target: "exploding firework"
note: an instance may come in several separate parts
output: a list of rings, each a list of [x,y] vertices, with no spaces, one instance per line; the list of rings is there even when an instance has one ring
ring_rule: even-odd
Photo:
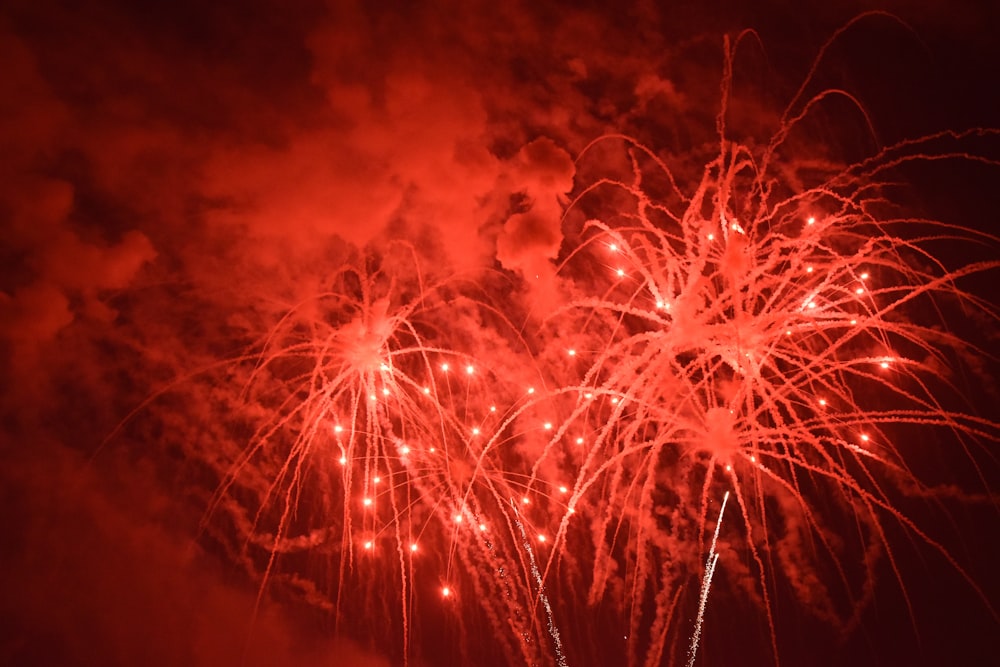
[[[949,435],[968,451],[974,441],[996,442],[997,423],[971,413],[955,383],[956,369],[987,353],[953,333],[955,321],[979,312],[995,323],[995,309],[960,286],[971,276],[996,269],[994,238],[907,215],[894,205],[885,173],[904,162],[942,158],[980,159],[962,147],[985,133],[943,134],[891,147],[860,163],[792,179],[774,160],[795,125],[828,91],[788,110],[772,143],[756,148],[727,139],[725,90],[718,122],[720,149],[688,194],[658,155],[623,136],[600,140],[619,144],[618,154],[604,149],[601,162],[623,165],[626,176],[606,175],[584,190],[572,205],[585,211],[577,245],[567,251],[562,267],[572,304],[549,321],[556,330],[587,332],[586,354],[574,349],[580,377],[564,391],[575,395],[560,432],[584,432],[583,452],[564,474],[574,478],[569,504],[589,513],[588,604],[596,605],[616,588],[627,624],[629,664],[657,665],[685,626],[674,616],[679,592],[697,569],[690,559],[703,553],[711,501],[732,489],[744,524],[728,538],[739,539],[750,560],[724,550],[720,567],[744,581],[758,580],[752,591],[768,622],[774,655],[779,655],[772,598],[786,586],[811,613],[845,632],[855,627],[872,595],[874,562],[884,557],[907,594],[887,525],[898,525],[948,560],[996,617],[988,597],[943,546],[899,509],[899,499],[936,495],[909,467],[905,436],[918,427],[925,437]],[[553,564],[580,552],[571,516],[563,517],[556,537]],[[986,251],[949,266],[934,251],[958,239]]]
[[[627,535],[623,562],[611,566],[613,539],[597,545],[591,577],[591,603],[597,603],[614,572],[627,572],[631,636],[650,630],[645,664],[659,664],[668,616],[665,604],[679,585],[677,569],[664,571],[659,564],[679,561],[685,534],[701,545],[710,500],[732,488],[743,519],[743,534],[766,617],[772,614],[767,576],[785,577],[805,606],[829,623],[850,628],[859,621],[872,582],[853,581],[843,562],[861,552],[866,561],[883,554],[896,567],[884,523],[899,522],[961,569],[942,547],[897,509],[892,489],[906,493],[930,493],[908,469],[905,448],[893,440],[909,426],[952,432],[961,438],[996,439],[996,424],[955,408],[951,370],[971,354],[983,354],[949,331],[942,312],[985,305],[957,286],[967,276],[997,267],[990,259],[949,269],[935,259],[931,247],[964,233],[929,221],[878,215],[885,195],[871,177],[898,155],[892,150],[792,195],[767,196],[784,188],[761,171],[762,158],[744,146],[723,142],[723,152],[677,213],[650,199],[644,186],[646,149],[629,145],[632,180],[605,183],[633,199],[625,208],[618,196],[612,223],[590,218],[583,226],[583,242],[567,260],[564,271],[594,294],[576,299],[566,315],[594,336],[582,365],[567,429],[588,432],[586,455],[575,469],[571,504],[599,508],[599,535]],[[812,507],[812,498],[825,497],[826,513],[841,511],[857,525],[857,543],[831,539],[830,518]],[[846,605],[814,575],[823,569],[816,561],[828,560],[847,592]],[[644,619],[646,596],[656,599],[654,619]],[[685,532],[679,516],[691,511],[695,529]],[[738,558],[723,557],[724,569],[745,569]],[[558,534],[570,542],[568,520]]]
[[[258,604],[271,594],[291,593],[329,612],[339,633],[393,645],[401,661],[428,654],[437,641],[451,642],[443,654],[478,664],[590,664],[617,659],[649,666],[681,661],[696,646],[712,575],[758,607],[778,657],[777,590],[788,590],[821,621],[846,631],[857,625],[873,597],[875,564],[884,559],[907,591],[891,535],[899,528],[946,559],[996,616],[989,600],[945,546],[901,508],[913,498],[936,498],[941,492],[912,470],[906,440],[916,431],[963,446],[973,466],[979,444],[996,441],[999,426],[962,403],[963,375],[984,352],[960,335],[954,317],[977,317],[995,327],[996,310],[963,287],[969,278],[997,268],[994,238],[910,215],[894,203],[893,172],[906,162],[945,158],[978,160],[969,147],[992,132],[946,133],[889,147],[856,164],[808,163],[781,156],[791,133],[832,91],[792,101],[770,143],[733,140],[726,125],[733,53],[727,44],[717,148],[698,173],[675,174],[664,156],[625,136],[602,137],[578,155],[579,172],[601,174],[580,182],[563,218],[567,236],[549,285],[564,306],[539,317],[522,300],[523,276],[443,277],[405,243],[358,252],[314,292],[262,319],[263,337],[209,378],[233,389],[219,418],[225,436],[185,452],[203,465],[213,492],[203,524],[204,536],[260,581]],[[709,520],[730,491],[736,513],[721,530]],[[935,250],[954,243],[970,249],[970,259],[954,264]],[[602,626],[612,627],[622,641],[598,635]],[[460,639],[465,635],[491,638],[487,646]]]

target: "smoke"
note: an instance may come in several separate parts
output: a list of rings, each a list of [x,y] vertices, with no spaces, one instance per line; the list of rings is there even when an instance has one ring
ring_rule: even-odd
[[[5,533],[0,580],[5,592],[1,603],[0,662],[11,665],[265,665],[332,664],[367,667],[389,664],[387,660],[342,640],[332,641],[304,631],[306,616],[276,603],[255,613],[255,596],[238,577],[196,545],[180,516],[190,520],[190,511],[157,480],[151,467],[106,458],[99,469],[65,447],[39,440],[21,442],[21,452],[7,452],[2,480]]]

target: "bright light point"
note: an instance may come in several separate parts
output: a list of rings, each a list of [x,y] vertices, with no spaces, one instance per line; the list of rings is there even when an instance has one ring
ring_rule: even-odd
[[[855,325],[857,324],[857,320],[856,319],[853,319],[849,321],[851,325]]]
[[[806,221],[808,225],[812,225],[815,224],[815,217],[810,216]]]
[[[474,368],[472,365],[468,365],[466,368],[466,373],[470,375],[474,373]]]
[[[375,484],[379,484],[381,481],[381,477],[377,476],[375,478],[374,476],[373,483]]]
[[[388,388],[384,388],[382,391],[383,395],[389,396],[388,395],[390,394],[390,390]]]
[[[368,550],[372,549],[373,545],[374,544],[370,541],[368,541],[364,543],[364,547],[367,551]]]
[[[867,272],[865,272],[859,275],[861,280],[865,280],[868,279],[869,275]]]
[[[445,372],[449,371],[450,367],[448,363],[442,363],[440,369]]]
[[[442,596],[445,597],[449,597],[451,593],[450,588],[446,587],[442,588]]]
[[[538,541],[543,543],[546,542],[547,538],[544,534],[539,534],[538,537]]]
[[[400,448],[400,450],[401,454],[405,455],[409,454],[411,450],[408,446],[404,445]]]
[[[369,398],[370,398],[371,401],[376,401],[377,399],[376,395],[375,394],[371,394]]]
[[[589,400],[590,399],[593,397],[593,394],[588,392],[584,394],[584,398]]]
[[[664,302],[661,301],[657,301],[656,304],[656,308],[659,309],[663,309],[664,307]]]
[[[429,450],[429,452],[433,454],[436,450],[436,448],[432,447]]]
[[[617,397],[613,397],[611,400],[611,401],[612,404],[616,404],[620,401],[619,400]]]
[[[860,287],[855,290],[856,294],[860,294],[859,295],[864,293],[864,289]]]
[[[755,464],[756,460],[755,456],[751,455],[750,457],[750,461]]]
[[[619,267],[616,271],[616,275],[619,277],[624,277],[625,273],[624,269],[620,268]]]
[[[478,527],[481,532],[485,532],[487,528],[485,524],[481,523]]]
[[[343,427],[339,425],[335,425],[333,428],[334,432],[339,433],[341,433],[343,431]]]
[[[570,514],[574,514],[575,512],[575,508],[571,507],[568,508],[568,513]]]
[[[785,333],[786,335],[787,336],[791,336],[792,332],[790,329],[788,331],[787,329]]]
[[[495,413],[496,411],[496,407],[495,405],[490,407],[490,411],[491,413]]]
[[[418,547],[417,548],[417,544],[413,543],[410,546],[410,551],[412,552],[416,552]]]
[[[570,356],[574,356],[576,355],[576,351],[573,349],[569,349],[566,353]]]
[[[345,456],[341,456],[343,457],[340,457],[339,462],[341,465],[345,465],[347,463],[347,459]]]
[[[550,422],[546,422],[544,425],[544,429],[547,430],[551,430],[552,428],[552,423]]]
[[[824,406],[825,406],[827,402],[826,401],[825,399],[819,399],[819,405]]]
[[[812,273],[814,269],[812,266],[807,266],[805,270],[806,270],[807,273]]]
[[[525,496],[525,497],[522,498],[522,504],[529,504],[530,502],[529,498]]]
[[[383,362],[380,366],[380,370],[383,371],[388,371],[389,369],[388,365],[384,363]]]
[[[812,309],[816,307],[816,303],[814,301],[810,301],[807,305],[808,308]]]
[[[371,498],[367,497],[366,496],[363,500],[364,507],[365,506],[371,506],[373,502]]]
[[[618,250],[618,246],[616,244],[612,243],[608,245],[608,247],[610,251],[615,252]]]
[[[882,369],[887,369],[889,368],[889,364],[887,361],[883,361],[880,365]]]
[[[714,234],[711,233],[707,235],[707,239],[710,241],[713,241],[714,239]]]
[[[480,431],[481,430],[477,427],[476,427],[472,429],[472,434],[475,435],[479,435]]]
[[[576,440],[576,444],[581,445],[584,443],[584,438],[582,437],[578,437]]]
[[[870,439],[868,435],[866,434],[862,434],[860,437],[863,442],[868,442]]]
[[[560,493],[562,493],[564,494],[568,492],[568,488],[565,486],[560,486],[559,489]]]
[[[533,387],[529,387],[527,390],[527,391],[528,394],[532,394],[536,391],[535,390]]]
[[[732,470],[732,469],[731,465],[726,464],[725,468],[727,472],[731,472]]]
[[[454,521],[457,523],[461,523],[462,521],[463,520],[461,515],[455,515],[454,517]]]
[[[430,388],[428,387],[424,387],[423,389],[423,393],[425,394],[429,394],[430,392]]]

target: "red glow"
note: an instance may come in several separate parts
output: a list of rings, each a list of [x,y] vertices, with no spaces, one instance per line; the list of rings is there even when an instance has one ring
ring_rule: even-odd
[[[100,10],[21,1],[0,16],[0,220],[0,377],[4,503],[4,656],[13,664],[99,663],[130,664],[444,664],[522,665],[809,664],[872,655],[875,663],[928,660],[966,662],[1000,619],[995,574],[998,423],[993,379],[1000,239],[979,230],[992,211],[963,203],[970,189],[989,200],[1000,159],[1000,132],[975,121],[901,127],[908,96],[932,95],[929,63],[917,64],[913,89],[868,70],[891,69],[895,47],[859,67],[875,43],[909,48],[899,61],[930,57],[910,16],[864,15],[824,41],[808,31],[847,21],[830,2],[779,31],[756,4],[724,19],[697,3],[393,3],[308,2],[292,8],[251,0],[239,12],[181,3],[150,13],[120,1]],[[951,31],[976,21],[952,7],[923,7]],[[762,30],[724,36],[702,24],[741,25],[753,18]],[[989,172],[985,188],[963,174]]]

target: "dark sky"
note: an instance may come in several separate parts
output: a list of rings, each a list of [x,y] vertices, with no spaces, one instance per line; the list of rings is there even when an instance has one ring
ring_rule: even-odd
[[[767,142],[825,40],[854,17],[877,8],[832,44],[804,90],[808,97],[831,87],[851,93],[861,108],[838,96],[819,106],[787,143],[791,160],[805,155],[825,165],[860,161],[885,146],[946,130],[1000,127],[1000,61],[994,52],[1000,9],[987,1],[793,2],[340,2],[59,2],[11,0],[0,11],[0,471],[0,665],[388,665],[398,659],[398,634],[383,636],[378,623],[397,609],[369,603],[338,637],[329,614],[315,609],[308,586],[290,586],[258,603],[258,579],[248,573],[237,526],[205,520],[224,465],[251,437],[252,410],[223,423],[217,411],[238,410],[248,366],[239,357],[293,305],[328,285],[334,267],[362,247],[384,249],[389,239],[407,239],[436,266],[479,282],[495,303],[518,302],[525,312],[555,308],[553,259],[565,257],[569,236],[559,224],[568,197],[590,173],[574,162],[594,138],[623,133],[654,149],[690,184],[718,142],[715,126],[723,67],[723,35],[753,28],[736,53],[728,133],[741,141]],[[873,565],[874,595],[856,627],[844,636],[825,619],[800,611],[795,593],[776,591],[775,612],[782,664],[969,664],[1000,652],[996,620],[955,563],[995,602],[1000,591],[997,509],[996,394],[971,372],[957,380],[987,423],[985,438],[935,443],[908,464],[946,491],[929,501],[900,496],[901,511],[955,558],[951,564],[917,532],[886,522],[899,579],[886,553]],[[967,144],[929,143],[920,152],[974,151],[988,158],[906,165],[891,176],[908,180],[904,202],[941,221],[996,232],[1000,141],[991,135]],[[701,664],[770,664],[772,648],[757,601],[733,578],[709,604]],[[468,627],[443,613],[414,623],[430,644],[488,628],[471,605]],[[996,346],[996,319],[980,313],[954,325]],[[414,664],[445,665],[465,654],[432,646],[414,650]],[[994,309],[996,269],[972,284]],[[509,286],[534,273],[540,286],[517,293]],[[996,240],[976,246],[980,257],[996,261]],[[468,641],[491,656],[489,634]],[[980,360],[968,364],[988,374],[996,366]],[[942,244],[949,263],[966,258]],[[475,342],[484,355],[495,341]]]

